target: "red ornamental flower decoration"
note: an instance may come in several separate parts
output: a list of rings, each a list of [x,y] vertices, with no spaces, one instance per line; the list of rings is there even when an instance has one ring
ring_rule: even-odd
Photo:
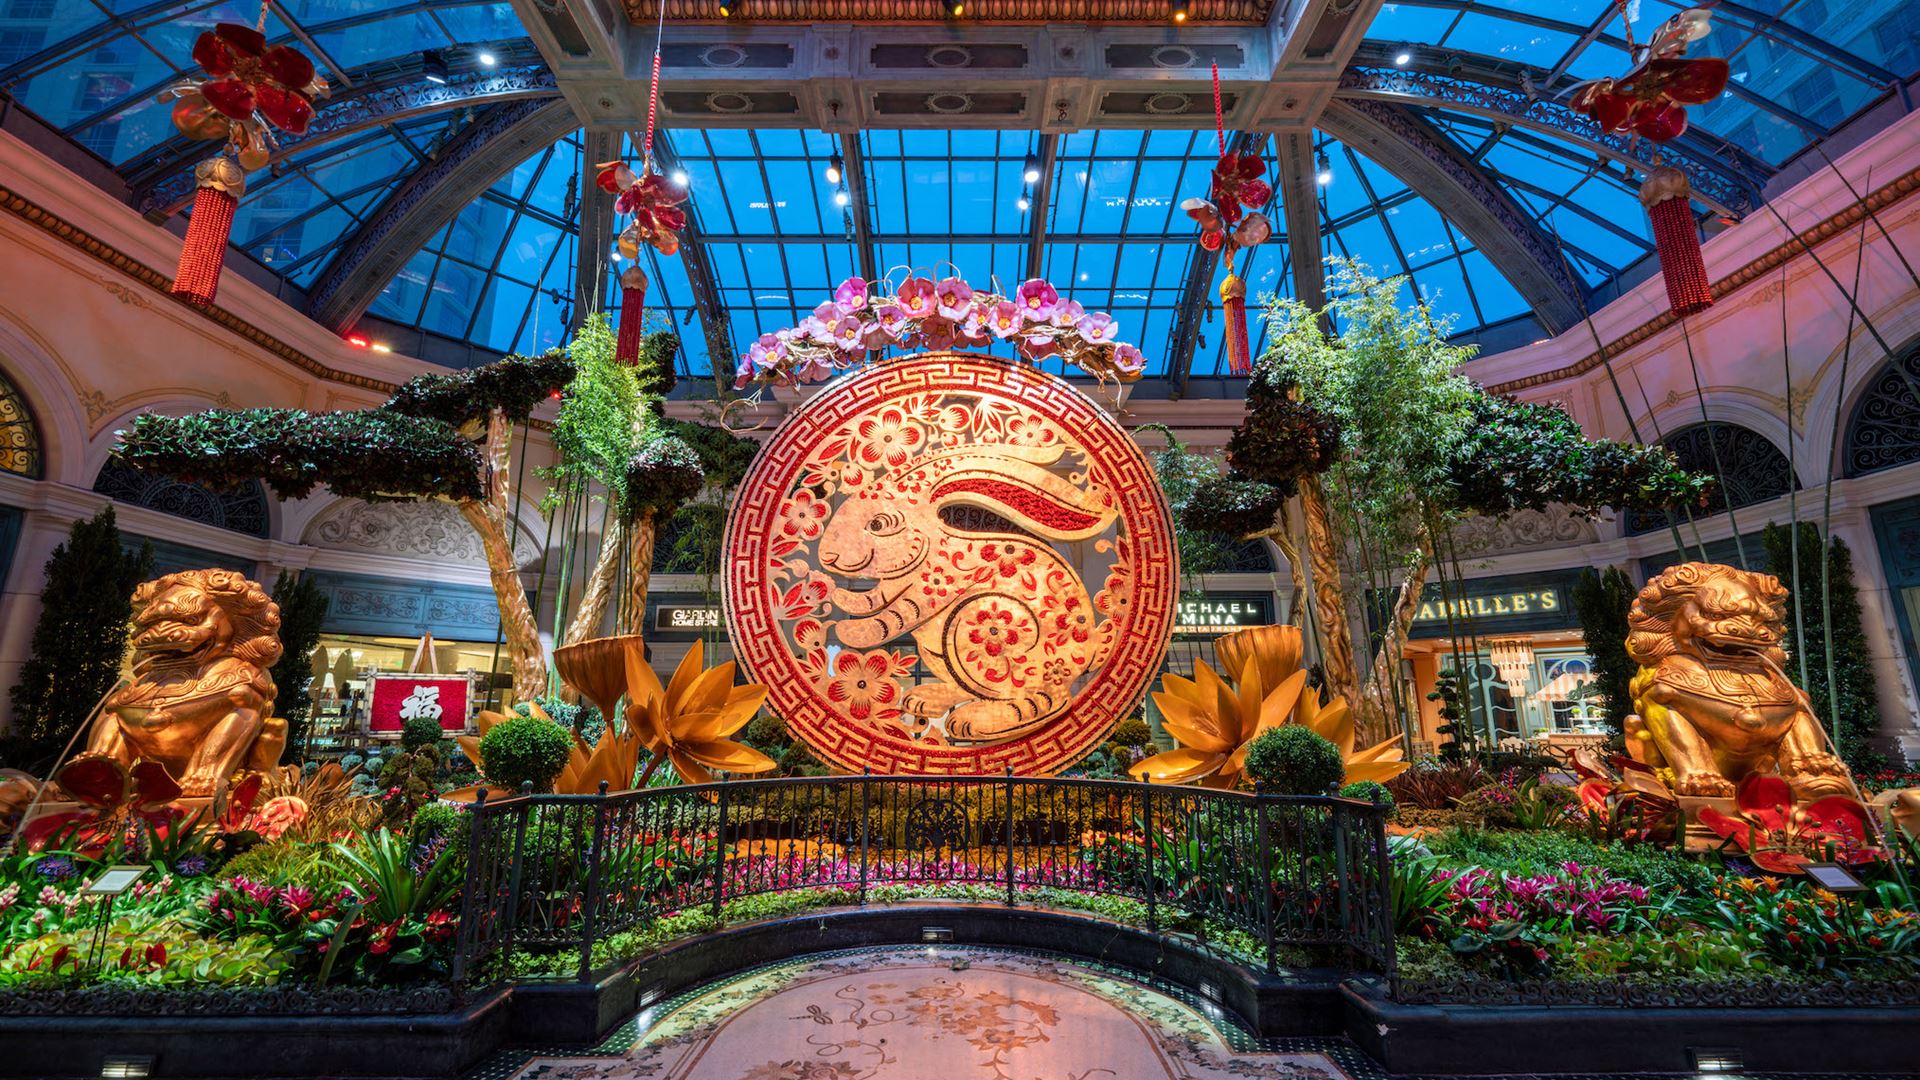
[[[614,162],[603,165],[597,179],[598,187],[617,196],[615,207],[616,213],[632,215],[632,220],[619,238],[621,253],[628,258],[637,258],[639,245],[645,243],[665,255],[677,254],[679,243],[678,233],[687,223],[687,213],[680,208],[687,198],[686,190],[669,183],[662,175],[650,173],[639,177],[624,163]]]
[[[313,62],[290,46],[267,47],[263,33],[242,24],[223,23],[198,36],[191,55],[212,78],[198,86],[199,91],[217,111],[235,120],[245,121],[257,113],[273,126],[292,134],[305,134],[314,114],[311,98],[325,86],[317,81]]]
[[[1707,103],[1724,92],[1730,73],[1729,63],[1723,58],[1685,59],[1687,46],[1709,34],[1711,17],[1705,8],[1690,8],[1660,25],[1644,49],[1635,51],[1636,66],[1623,77],[1597,79],[1578,88],[1570,107],[1591,117],[1607,132],[1635,134],[1655,142],[1667,142],[1687,130],[1686,106]]]
[[[157,826],[173,821],[179,814],[173,805],[183,791],[161,762],[138,760],[128,767],[105,755],[81,754],[54,774],[53,783],[82,808],[36,818],[25,827],[21,839],[31,849],[55,837],[71,835],[82,851],[98,850],[139,822]]]
[[[1796,874],[1815,856],[1824,857],[1829,848],[1837,861],[1855,864],[1873,861],[1881,854],[1868,843],[1868,810],[1855,799],[1831,795],[1796,809],[1790,785],[1778,776],[1749,776],[1738,785],[1735,794],[1737,816],[1727,815],[1709,806],[1699,810],[1699,821],[1752,860],[1756,867],[1773,873]]]
[[[1265,241],[1272,231],[1263,214],[1247,214],[1245,210],[1259,210],[1272,199],[1272,189],[1263,179],[1265,164],[1258,155],[1229,153],[1221,158],[1213,170],[1208,199],[1185,199],[1181,208],[1202,227],[1200,242],[1209,252],[1230,244],[1235,248],[1249,248]]]

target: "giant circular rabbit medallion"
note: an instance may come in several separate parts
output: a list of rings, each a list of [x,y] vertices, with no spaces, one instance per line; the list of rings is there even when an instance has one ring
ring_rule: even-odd
[[[734,499],[726,536],[725,608],[736,651],[793,733],[821,757],[845,769],[899,774],[1053,773],[1079,759],[1136,705],[1161,662],[1175,616],[1178,570],[1170,513],[1148,460],[1118,424],[1064,380],[1028,366],[957,353],[932,353],[875,365],[835,382],[797,408],[763,448]]]

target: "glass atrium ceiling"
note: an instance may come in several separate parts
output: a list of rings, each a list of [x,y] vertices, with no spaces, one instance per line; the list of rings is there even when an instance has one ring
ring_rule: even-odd
[[[733,351],[761,332],[792,324],[863,263],[853,211],[860,208],[878,274],[958,272],[972,282],[1011,285],[1037,271],[1091,310],[1110,310],[1163,376],[1182,309],[1196,293],[1209,312],[1224,268],[1204,290],[1194,289],[1195,231],[1177,203],[1204,192],[1217,149],[1212,131],[1091,129],[1058,136],[1036,252],[1023,165],[1041,140],[1031,131],[950,131],[921,128],[857,134],[864,190],[847,201],[823,175],[841,137],[810,130],[671,130],[664,138],[688,178],[694,222]],[[498,163],[495,178],[388,281],[367,310],[378,319],[492,351],[535,351],[560,341],[573,306],[579,185],[593,181],[578,133]],[[1905,0],[1751,0],[1713,4],[1714,33],[1694,51],[1730,59],[1734,78],[1725,96],[1690,111],[1699,146],[1764,170],[1793,158],[1920,69],[1920,6]],[[181,76],[195,35],[221,21],[254,22],[253,3],[141,3],[136,0],[0,0],[0,91],[112,165],[127,169],[174,133],[154,92]],[[314,286],[359,227],[489,106],[454,103],[305,143],[252,180],[232,237],[237,247],[299,290]],[[1624,72],[1629,63],[1614,0],[1420,0],[1383,4],[1352,67],[1466,81],[1483,69],[1561,94],[1573,81]],[[1362,153],[1322,134],[1315,138],[1323,253],[1355,257],[1380,271],[1409,274],[1417,290],[1465,336],[1513,326],[1503,342],[1534,337],[1523,297],[1441,208]],[[1407,105],[1559,240],[1576,279],[1596,291],[1642,262],[1652,247],[1635,180],[1582,144],[1585,136],[1508,125],[1440,98]],[[270,0],[266,34],[312,54],[335,87],[364,91],[419,79],[422,50],[438,49],[467,71],[495,53],[503,65],[535,55],[510,4],[433,0]],[[650,306],[682,328],[684,369],[703,376],[714,370],[685,260],[645,254]],[[1252,294],[1290,291],[1291,256],[1277,199],[1274,237],[1240,267]],[[1212,377],[1224,367],[1217,320],[1200,322],[1191,374]],[[1630,0],[1628,10],[1642,33],[1685,5],[1669,0]]]

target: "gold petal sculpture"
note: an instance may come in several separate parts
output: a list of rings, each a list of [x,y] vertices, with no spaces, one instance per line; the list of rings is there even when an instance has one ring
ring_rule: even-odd
[[[639,641],[639,635],[616,635],[585,640],[555,648],[553,655],[554,665],[562,680],[579,691],[596,705],[610,724],[615,719],[619,700],[626,688],[624,657],[628,643]]]
[[[711,769],[747,774],[765,772],[777,767],[772,758],[729,738],[745,726],[768,696],[766,686],[758,684],[733,685],[735,665],[731,660],[712,669],[704,668],[703,644],[696,640],[664,688],[646,660],[638,637],[632,637],[626,645],[627,728],[654,754],[641,781],[642,786],[661,760],[669,761],[684,782],[698,784],[712,781]]]
[[[1166,729],[1182,746],[1145,759],[1129,769],[1134,778],[1161,783],[1199,782],[1204,787],[1231,788],[1242,773],[1248,745],[1263,732],[1290,723],[1304,726],[1335,744],[1346,763],[1346,782],[1387,780],[1408,768],[1397,738],[1355,752],[1355,724],[1345,701],[1323,702],[1318,692],[1306,690],[1306,671],[1300,666],[1303,644],[1300,629],[1291,625],[1248,628],[1219,638],[1214,645],[1216,660],[1231,678],[1231,682],[1204,661],[1196,661],[1193,679],[1169,673],[1162,677],[1162,690],[1152,695]]]

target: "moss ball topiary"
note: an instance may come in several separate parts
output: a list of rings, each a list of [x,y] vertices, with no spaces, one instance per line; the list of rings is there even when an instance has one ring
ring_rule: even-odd
[[[1324,795],[1344,778],[1344,763],[1340,751],[1333,743],[1307,728],[1295,725],[1284,725],[1260,735],[1248,746],[1244,768],[1245,776],[1258,787],[1283,794],[1302,795]]]
[[[751,719],[745,727],[741,737],[749,745],[763,749],[784,747],[793,743],[784,720],[774,713],[762,710]]]
[[[1395,811],[1395,801],[1389,789],[1378,781],[1364,780],[1346,784],[1339,790],[1342,797],[1370,803],[1376,802],[1387,809],[1388,818],[1394,817]]]
[[[481,741],[480,746],[484,774],[491,784],[517,792],[530,781],[535,792],[547,792],[567,763],[572,741],[571,735],[556,723],[535,717],[513,717],[494,726]]]
[[[422,716],[415,716],[404,721],[402,727],[400,741],[403,748],[408,751],[436,745],[442,738],[444,733],[438,719]]]
[[[1129,717],[1119,721],[1114,727],[1108,741],[1115,746],[1126,748],[1146,747],[1152,744],[1153,740],[1151,728],[1144,720],[1137,717]]]

